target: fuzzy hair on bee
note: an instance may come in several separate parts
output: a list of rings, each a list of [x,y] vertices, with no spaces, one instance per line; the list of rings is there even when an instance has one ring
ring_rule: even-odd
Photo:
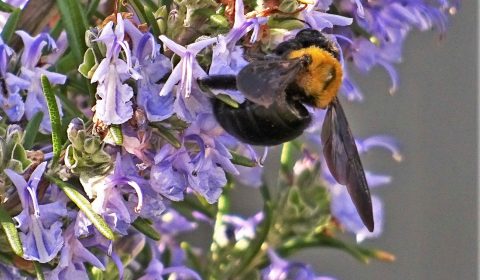
[[[312,118],[306,106],[327,110],[321,134],[324,158],[331,173],[339,184],[345,185],[361,219],[369,231],[373,231],[374,225],[371,196],[357,148],[344,111],[337,96],[342,82],[343,73],[336,44],[319,31],[312,29],[305,29],[298,32],[294,38],[281,43],[273,50],[273,54],[250,62],[236,75],[213,75],[197,80],[201,88],[239,90],[245,97],[246,101],[235,108],[216,98],[212,98],[213,111],[219,124],[230,134],[246,144],[269,146],[281,144],[299,137],[310,124]]]

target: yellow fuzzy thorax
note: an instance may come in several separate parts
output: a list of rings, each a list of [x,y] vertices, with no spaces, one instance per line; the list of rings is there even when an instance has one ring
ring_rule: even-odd
[[[329,105],[336,96],[342,81],[342,67],[338,60],[333,57],[330,53],[325,50],[318,47],[312,46],[313,47],[304,48],[299,50],[295,50],[289,53],[288,57],[289,59],[298,58],[306,55],[311,57],[311,63],[305,71],[300,73],[299,74],[296,79],[297,84],[304,89],[305,93],[314,98],[314,106],[319,108],[324,109]]]

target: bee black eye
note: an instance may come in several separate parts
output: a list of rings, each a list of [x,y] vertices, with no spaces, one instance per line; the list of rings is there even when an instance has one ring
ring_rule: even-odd
[[[312,63],[312,56],[310,55],[306,55],[302,56],[301,60],[304,67],[306,67]]]

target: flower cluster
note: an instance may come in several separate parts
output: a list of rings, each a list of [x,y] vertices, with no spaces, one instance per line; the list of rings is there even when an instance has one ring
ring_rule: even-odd
[[[372,196],[376,230],[369,232],[358,215],[345,187],[338,184],[326,166],[319,135],[325,111],[311,109],[312,123],[302,139],[283,144],[280,167],[277,186],[269,186],[263,178],[263,165],[268,155],[234,138],[220,126],[212,107],[212,100],[216,99],[235,107],[247,100],[241,91],[230,89],[205,89],[197,81],[210,75],[236,75],[256,56],[268,57],[271,50],[303,29],[310,28],[320,31],[337,45],[344,75],[341,91],[349,100],[361,100],[364,96],[348,74],[349,65],[366,72],[378,64],[386,69],[392,80],[391,93],[400,86],[394,65],[401,61],[402,47],[411,28],[423,30],[435,28],[442,34],[446,31],[448,14],[457,10],[459,4],[443,0],[435,4],[424,0],[380,1],[323,0],[269,1],[259,5],[240,1],[202,1],[174,1],[168,5],[158,6],[152,1],[124,1],[110,16],[94,4],[85,7],[79,1],[66,1],[59,6],[60,20],[54,16],[36,37],[15,28],[18,2],[9,1],[1,5],[0,23],[5,26],[0,41],[0,148],[1,154],[0,195],[2,228],[11,248],[1,250],[0,274],[3,278],[20,279],[43,275],[47,279],[127,278],[162,279],[169,276],[180,279],[332,279],[319,276],[310,265],[288,260],[288,256],[302,248],[336,243],[357,258],[391,260],[393,256],[379,250],[344,244],[335,234],[340,231],[352,232],[357,242],[380,236],[383,228],[384,205],[377,195]],[[232,188],[246,187],[262,195],[265,206],[249,219],[234,215],[229,207],[233,195]],[[378,135],[356,140],[360,155],[377,146],[389,150],[396,161],[402,160],[398,145],[393,137]],[[211,242],[208,253],[181,238],[194,234],[202,224],[210,228],[212,237],[202,239]],[[372,188],[389,183],[392,177],[366,171],[366,178]],[[30,11],[27,3],[23,11],[36,14],[42,11]],[[13,43],[15,35],[24,45]],[[16,254],[28,264],[17,261]],[[87,26],[95,18],[97,25]]]

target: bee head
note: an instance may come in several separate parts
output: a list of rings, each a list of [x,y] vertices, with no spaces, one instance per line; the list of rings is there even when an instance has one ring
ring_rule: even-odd
[[[319,31],[314,29],[304,29],[299,31],[295,37],[295,38],[285,41],[279,44],[274,51],[275,54],[279,56],[288,56],[289,53],[293,51],[314,46],[325,50],[331,54],[335,59],[339,60],[339,52],[336,44]]]

